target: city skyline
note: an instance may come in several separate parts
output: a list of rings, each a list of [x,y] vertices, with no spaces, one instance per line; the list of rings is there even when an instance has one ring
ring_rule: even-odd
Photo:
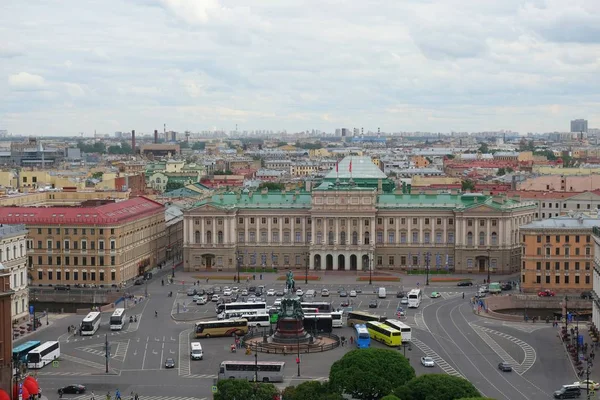
[[[175,131],[234,130],[237,123],[240,131],[268,130],[293,132],[317,129],[330,133],[341,127],[360,127],[387,132],[412,131],[435,132],[512,130],[520,133],[566,131],[570,120],[586,118],[593,129],[598,113],[597,53],[600,4],[585,0],[569,2],[508,0],[497,4],[468,1],[413,1],[401,3],[336,1],[320,2],[318,8],[309,2],[269,2],[250,5],[241,1],[139,0],[131,2],[62,2],[58,5],[35,0],[25,8],[16,3],[7,5],[0,19],[2,36],[7,39],[0,47],[1,71],[0,127],[15,135],[76,135],[80,132],[151,131],[164,125]]]

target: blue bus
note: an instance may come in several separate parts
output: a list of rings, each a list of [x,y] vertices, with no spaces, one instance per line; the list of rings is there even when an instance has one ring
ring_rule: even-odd
[[[369,348],[370,346],[370,335],[365,324],[355,324],[355,341],[358,348]]]
[[[27,363],[27,354],[32,350],[40,346],[41,342],[39,341],[28,341],[24,343],[13,348],[12,355],[14,362],[18,362]]]

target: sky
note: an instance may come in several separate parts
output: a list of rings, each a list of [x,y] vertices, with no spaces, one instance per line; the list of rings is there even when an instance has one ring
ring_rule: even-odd
[[[0,128],[21,135],[74,135],[126,131],[151,132],[155,129],[202,131],[216,129],[247,131],[261,129],[294,132],[316,129],[332,133],[336,128],[364,127],[365,132],[380,129],[384,132],[423,131],[433,132],[511,130],[524,134],[530,132],[568,131],[570,119],[588,118],[590,127],[600,127],[600,0],[260,0],[29,0],[3,2],[0,20]]]

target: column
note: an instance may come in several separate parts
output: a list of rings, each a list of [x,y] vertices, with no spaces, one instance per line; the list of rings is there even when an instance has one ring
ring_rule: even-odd
[[[419,243],[423,243],[424,239],[424,234],[423,230],[424,218],[420,217],[419,219],[418,217],[419,235]]]
[[[328,237],[327,222],[327,218],[323,218],[323,223],[322,228],[323,226],[323,231],[322,240],[325,245],[328,245]]]
[[[370,233],[371,238],[370,245],[374,246],[376,242],[376,235],[375,226],[376,218],[370,218],[370,220],[371,230],[370,228],[371,234]]]
[[[201,238],[200,242],[201,244],[205,244],[206,243],[205,236],[205,221],[203,217],[201,219],[201,229],[200,234],[201,232]]]
[[[363,227],[364,222],[363,218],[359,217],[359,244],[364,244],[364,240],[363,236],[364,226]]]
[[[267,223],[268,229],[267,227],[268,233],[267,231],[268,239],[267,241],[270,245],[272,242],[272,218],[268,216]]]
[[[316,220],[314,217],[311,222],[311,243],[309,244],[313,245],[315,244],[316,236]]]
[[[257,216],[255,220],[256,224],[256,242],[259,243],[260,241],[260,226],[259,222],[261,221],[261,217],[259,216],[258,218]]]
[[[486,242],[487,246],[491,246],[491,219],[488,218],[486,221],[487,230],[486,235]]]
[[[235,216],[230,219],[230,244],[233,244],[237,242],[237,235],[236,222],[236,218]]]
[[[284,239],[283,236],[283,218],[281,217],[278,218],[279,224],[279,243],[282,244]]]
[[[383,244],[388,243],[388,236],[389,238],[388,231],[388,217],[383,217],[384,221],[384,225],[383,240]]]
[[[306,222],[307,220],[305,216],[303,219],[302,217],[302,223],[301,221],[302,229],[302,237],[301,242],[304,243],[306,242]],[[311,260],[311,263],[315,262],[313,261],[315,260]]]
[[[401,219],[396,217],[394,220],[395,224],[395,244],[400,243],[400,239],[399,235],[400,229],[400,223]]]
[[[295,218],[296,220],[295,216],[292,216],[290,222],[291,222],[290,226],[291,224],[290,240],[293,245],[295,242]]]
[[[227,244],[228,242],[229,231],[230,231],[228,224],[229,222],[228,218],[226,217],[227,216],[223,217],[223,244]]]
[[[407,217],[407,231],[408,229],[407,236],[407,243],[413,244],[412,243],[412,217]]]
[[[249,241],[249,217],[244,217],[244,222],[245,240],[244,238],[245,243],[248,243]]]
[[[442,243],[447,243],[448,236],[447,233],[448,233],[447,230],[448,218],[443,218],[443,230],[442,235],[443,235],[442,239]]]
[[[339,227],[340,223],[339,218],[336,218],[335,221],[335,234],[334,243],[340,243],[339,238]]]

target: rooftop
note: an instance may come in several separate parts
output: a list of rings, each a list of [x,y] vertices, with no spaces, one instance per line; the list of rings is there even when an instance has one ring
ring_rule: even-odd
[[[334,169],[325,175],[325,179],[383,179],[387,179],[387,175],[380,170],[372,161],[370,157],[358,156],[349,156],[341,160],[338,165],[338,172]]]
[[[24,224],[18,224],[10,225],[0,224],[0,238],[15,236],[21,234],[27,234],[27,230]]]
[[[600,220],[597,216],[581,213],[568,213],[570,214],[539,221],[535,221],[529,224],[520,227],[521,230],[555,229],[575,230],[580,229],[591,229],[600,226]]]

